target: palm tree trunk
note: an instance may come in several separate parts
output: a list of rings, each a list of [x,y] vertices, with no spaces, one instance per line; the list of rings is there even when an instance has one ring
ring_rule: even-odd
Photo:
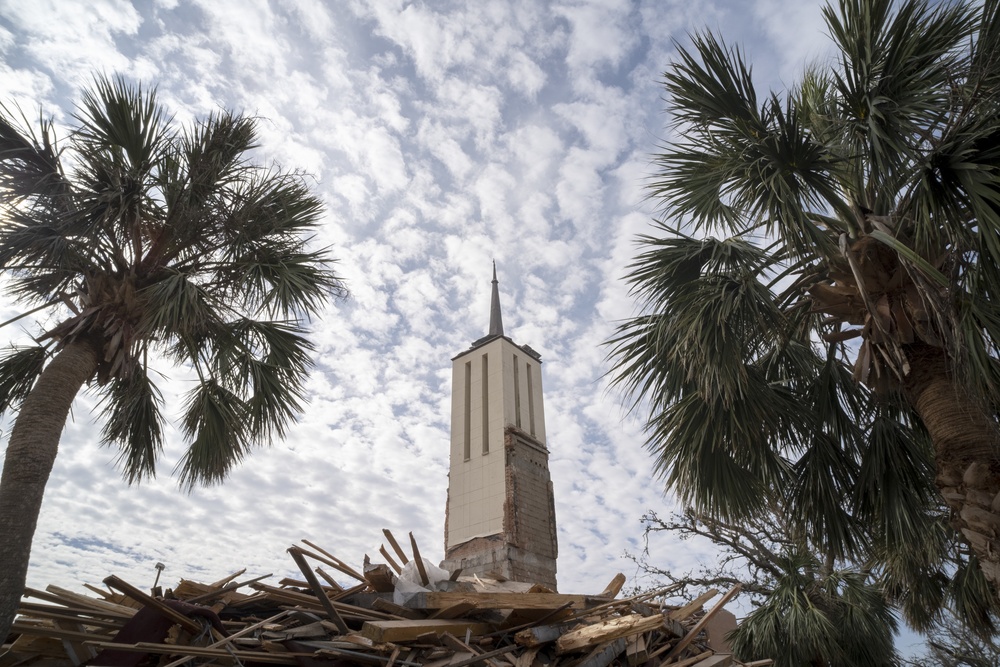
[[[98,354],[94,346],[84,341],[76,341],[63,348],[46,367],[22,404],[10,436],[0,484],[0,640],[6,639],[24,590],[31,547],[45,488],[57,454],[59,440],[73,400],[83,385],[94,373],[98,364]]]
[[[931,437],[935,451],[936,484],[945,502],[952,511],[952,523],[964,536],[979,560],[984,574],[996,590],[1000,591],[1000,431],[995,420],[956,380],[949,367],[943,350],[924,346],[911,359],[913,371],[905,386],[906,395],[920,416]]]

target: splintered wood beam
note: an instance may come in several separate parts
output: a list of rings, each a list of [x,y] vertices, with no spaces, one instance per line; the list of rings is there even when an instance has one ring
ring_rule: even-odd
[[[423,586],[429,586],[429,579],[414,536],[412,532],[409,532],[409,537],[411,544],[414,560]]]
[[[626,581],[626,576],[622,573],[618,573],[609,583],[603,592],[598,595],[598,597],[610,598],[613,599],[619,594]]]
[[[341,634],[348,635],[349,629],[345,622],[331,602],[323,588],[309,566],[304,557],[301,549],[297,547],[292,547],[287,550],[302,572],[320,603],[330,619],[334,622]]]
[[[152,607],[166,617],[190,632],[196,635],[202,631],[201,625],[177,611],[160,600],[154,598],[143,591],[114,575],[110,575],[103,580],[106,585],[119,591],[128,597],[148,607]]]
[[[389,529],[383,529],[383,532],[387,540],[394,550],[402,563],[404,565],[410,561]]]
[[[648,617],[634,614],[626,616],[614,618],[599,622],[580,626],[564,633],[556,640],[556,654],[560,655],[569,652],[577,651],[659,628],[663,626],[664,616],[660,614]]]
[[[736,584],[733,588],[726,592],[720,600],[707,612],[698,621],[688,632],[666,655],[663,660],[666,663],[679,654],[689,645],[704,628],[708,623],[725,605],[730,599],[740,592],[741,588],[741,584]]]
[[[379,552],[387,562],[391,568],[395,571],[397,575],[401,573],[401,568],[390,555],[386,549],[384,545],[380,545]]]
[[[700,609],[707,602],[719,594],[718,589],[712,588],[707,591],[694,600],[682,607],[668,613],[668,619],[676,621],[682,621],[690,616]]]

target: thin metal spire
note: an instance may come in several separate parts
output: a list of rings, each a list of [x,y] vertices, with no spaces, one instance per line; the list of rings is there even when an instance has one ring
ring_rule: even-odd
[[[496,271],[496,265],[494,259],[493,264],[492,292],[491,301],[489,336],[503,336],[504,334],[499,296],[498,283]]]

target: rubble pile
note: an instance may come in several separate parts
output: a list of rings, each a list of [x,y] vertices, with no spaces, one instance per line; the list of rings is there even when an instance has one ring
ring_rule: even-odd
[[[272,575],[243,579],[244,569],[210,585],[183,580],[173,590],[146,592],[113,575],[103,580],[108,590],[85,584],[90,596],[51,586],[44,591],[27,589],[11,634],[0,650],[0,667],[76,667],[80,665],[117,667],[203,665],[301,665],[305,667],[345,667],[349,665],[388,667],[649,667],[721,667],[744,664],[733,659],[724,638],[734,618],[722,608],[738,589],[730,590],[708,609],[704,607],[720,594],[715,589],[681,607],[662,604],[668,589],[617,600],[626,577],[619,574],[602,592],[594,595],[559,594],[541,586],[448,572],[421,558],[411,533],[411,558],[388,531],[384,532],[396,558],[384,545],[379,552],[386,562],[373,564],[367,556],[360,572],[308,540],[287,550],[303,577],[266,583]],[[350,588],[338,584],[330,570],[358,582]],[[759,667],[771,661],[746,664]]]

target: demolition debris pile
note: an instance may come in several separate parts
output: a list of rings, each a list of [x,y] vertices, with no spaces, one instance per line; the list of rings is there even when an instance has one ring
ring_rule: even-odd
[[[707,610],[703,607],[719,594],[715,589],[680,607],[660,603],[668,589],[616,600],[626,578],[620,574],[597,595],[563,595],[535,585],[477,577],[440,570],[421,557],[411,533],[411,559],[388,531],[384,531],[396,558],[384,546],[379,550],[386,563],[372,564],[367,556],[361,573],[310,541],[287,550],[304,579],[281,579],[275,586],[264,582],[272,575],[240,580],[245,570],[208,585],[185,580],[164,595],[156,588],[152,595],[113,575],[103,580],[108,590],[85,585],[95,596],[78,594],[52,585],[44,591],[27,589],[10,637],[0,650],[0,667],[139,666],[177,667],[196,664],[263,665],[418,667],[606,667],[611,664],[632,667],[722,667],[739,664],[726,650],[722,607],[738,590],[732,589]],[[357,585],[344,589],[327,570],[356,579]]]

